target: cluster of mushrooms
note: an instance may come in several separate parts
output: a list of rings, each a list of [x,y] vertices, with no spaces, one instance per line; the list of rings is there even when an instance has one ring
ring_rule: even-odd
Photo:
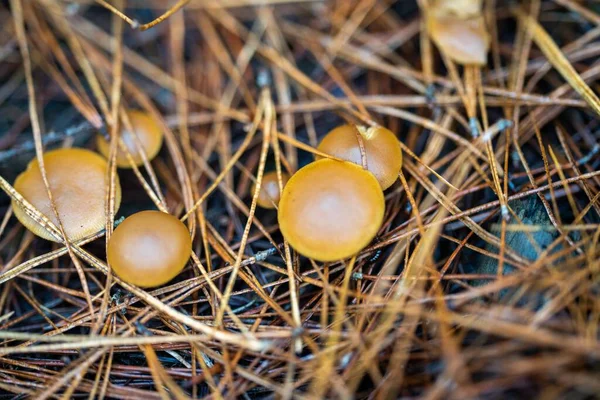
[[[265,174],[257,199],[258,206],[277,209],[281,233],[297,252],[312,259],[325,262],[341,260],[357,254],[374,239],[383,221],[385,209],[383,192],[396,181],[402,165],[402,154],[400,144],[392,132],[380,126],[363,127],[354,125],[343,125],[334,129],[324,137],[318,148],[319,152],[331,155],[334,159],[320,157],[291,176],[282,173],[282,193],[276,172]],[[109,144],[102,135],[98,135],[96,145],[102,156],[86,149],[68,148],[50,151],[44,154],[44,167],[56,212],[52,206],[37,159],[32,160],[25,171],[15,180],[14,187],[24,198],[54,224],[59,226],[58,214],[65,233],[70,240],[75,241],[97,234],[105,227],[106,194]],[[108,243],[107,259],[115,274],[126,282],[143,287],[159,286],[173,279],[185,267],[192,250],[191,238],[185,225],[174,216],[158,211],[143,211],[130,216],[115,229]],[[482,0],[433,0],[433,6],[428,7],[425,18],[428,33],[443,54],[462,65],[480,65],[485,63],[490,41],[482,12]],[[153,118],[144,112],[131,110],[127,114],[134,133],[123,130],[120,136],[127,150],[119,148],[116,157],[117,166],[121,168],[139,166],[155,157],[162,146],[163,132]],[[13,210],[19,221],[36,235],[51,241],[58,240],[31,217],[21,204],[13,199]],[[121,189],[117,179],[115,183],[115,212],[120,207]]]
[[[107,251],[108,262],[115,274],[128,283],[143,287],[152,287],[162,285],[177,276],[185,266],[191,254],[192,244],[188,229],[180,220],[169,214],[157,211],[141,211],[130,216],[117,226],[109,240]],[[98,135],[96,143],[102,156],[90,150],[79,148],[63,148],[44,153],[44,167],[55,206],[65,233],[72,242],[98,234],[105,226],[107,181],[109,144],[102,135]],[[132,168],[131,160],[137,167],[143,164],[143,153],[148,161],[154,158],[162,146],[163,132],[151,116],[143,112],[133,110],[127,113],[134,133],[124,130],[120,136],[128,151],[119,149],[116,156],[117,167]],[[58,227],[59,223],[51,204],[37,159],[33,159],[25,171],[18,176],[14,183],[14,188],[43,215]],[[25,227],[38,236],[51,241],[58,241],[46,229],[31,218],[20,204],[13,200],[12,205],[16,217]],[[119,208],[121,200],[121,188],[117,177],[115,184],[115,213]]]
[[[276,172],[265,174],[264,187],[259,196],[259,205],[270,208],[278,207],[278,220],[281,233],[296,251],[305,256],[323,262],[342,260],[358,253],[374,239],[383,221],[385,209],[383,192],[396,181],[402,165],[402,154],[399,141],[391,131],[380,126],[365,127],[353,125],[342,125],[330,131],[319,144],[318,150],[342,161],[321,157],[297,171],[291,178],[283,177],[287,181],[280,195]]]
[[[280,192],[276,172],[266,173],[257,200],[259,205],[266,208],[277,208],[280,228],[284,237],[300,254],[319,261],[332,261],[344,259],[355,255],[373,240],[383,222],[385,207],[383,192],[394,183],[398,176],[402,163],[400,143],[392,132],[380,126],[366,127],[351,125],[344,125],[334,129],[325,136],[318,148],[321,154],[329,154],[334,158],[319,158],[290,176],[283,174],[284,189]],[[14,183],[15,190],[42,214],[58,227],[59,221],[52,207],[53,202],[65,233],[72,242],[98,234],[105,227],[106,197],[109,145],[104,136],[98,134],[96,144],[101,155],[89,150],[80,148],[64,148],[43,153],[44,167],[53,201],[50,201],[38,161],[33,159],[24,172],[19,175]],[[114,273],[125,282],[142,287],[154,287],[167,283],[181,272],[191,255],[192,245],[188,228],[177,218],[161,211],[143,211],[131,215],[118,225],[110,237],[107,248],[107,260]],[[123,130],[120,136],[127,150],[119,149],[116,156],[117,167],[124,168],[143,165],[144,159],[152,160],[162,147],[163,133],[155,120],[146,113],[132,110],[127,113],[134,133]],[[14,199],[12,205],[16,217],[25,227],[38,236],[51,241],[58,240],[33,219],[19,202]],[[121,203],[121,188],[117,177],[114,200],[116,213]]]

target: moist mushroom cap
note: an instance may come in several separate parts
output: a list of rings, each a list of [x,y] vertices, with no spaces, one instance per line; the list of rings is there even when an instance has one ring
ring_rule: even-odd
[[[281,196],[278,179],[276,170],[264,174],[261,184],[261,189],[257,198],[257,203],[260,207],[268,209],[274,209],[278,205]],[[282,173],[282,183],[284,187],[289,179],[289,175],[285,173]],[[256,187],[256,183],[253,183],[251,193],[254,194]]]
[[[159,153],[163,140],[163,133],[156,121],[148,114],[142,111],[130,110],[127,113],[133,129],[145,153],[148,160],[150,161]],[[137,142],[132,132],[125,130],[123,125],[123,129],[120,136],[127,147],[136,165],[139,166],[143,165],[143,159],[141,154],[138,150]],[[97,134],[96,141],[99,152],[106,158],[109,158],[110,145],[103,135]],[[131,168],[125,152],[118,148],[117,151],[117,166],[121,168]]]
[[[481,14],[483,4],[483,0],[435,0],[428,11],[441,16],[448,16],[452,15],[462,19],[466,19],[470,17],[476,16]]]
[[[105,210],[108,166],[106,160],[99,155],[89,150],[78,148],[66,148],[46,152],[43,157],[50,188],[54,201],[66,234],[70,240],[78,240],[101,231],[105,225]],[[37,157],[28,164],[27,169],[18,176],[14,183],[14,188],[30,203],[58,227],[58,221],[52,209],[42,177]],[[26,214],[24,210],[14,199],[12,204],[15,215],[22,224],[36,235],[51,241],[58,241],[49,232]],[[121,188],[117,177],[116,181],[115,212],[119,208],[121,197]]]
[[[319,145],[318,150],[344,160],[357,164],[362,165],[360,146],[357,136],[357,129],[362,137],[365,150],[368,170],[373,173],[379,182],[383,190],[389,188],[396,180],[402,166],[402,153],[398,138],[389,130],[380,126],[366,128],[352,125],[342,125],[332,130],[324,137]]]
[[[427,18],[427,22],[428,30],[433,40],[436,44],[449,58],[462,65],[485,65],[487,62],[487,55],[489,50],[490,38],[487,30],[485,26],[485,21],[482,15],[473,16],[465,19],[451,15],[445,16],[432,13]]]
[[[344,259],[354,255],[370,243],[378,231],[383,221],[385,206],[383,193],[377,180],[372,173],[353,163],[323,159],[314,162],[302,168],[291,177],[284,189],[279,203],[278,216],[280,229],[284,237],[300,254],[319,261],[334,261]]]
[[[167,283],[180,273],[189,259],[192,249],[190,234],[186,226],[177,218],[169,214],[158,211],[143,211],[132,215],[123,221],[114,231],[109,241],[107,255],[108,261],[116,275],[128,283],[143,287],[154,287]]]
[[[109,240],[107,257],[110,265],[117,276],[126,282],[137,286],[146,287],[159,286],[168,282],[179,274],[189,259],[192,251],[192,243],[189,232],[184,224],[177,218],[169,214],[158,211],[143,211],[132,215],[123,221],[115,230]]]

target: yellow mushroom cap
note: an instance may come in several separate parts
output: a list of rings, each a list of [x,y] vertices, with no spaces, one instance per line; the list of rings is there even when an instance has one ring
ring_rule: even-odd
[[[185,225],[177,218],[169,214],[158,211],[143,211],[132,215],[124,220],[114,231],[109,241],[107,255],[108,261],[116,275],[128,283],[142,287],[152,287],[165,284],[179,274],[185,266],[191,254],[192,246],[190,235]]]
[[[152,116],[142,111],[130,110],[127,113],[133,129],[149,161],[153,159],[159,152],[163,141],[163,133],[159,126]],[[122,131],[120,136],[128,149],[136,165],[139,166],[143,165],[143,159],[141,154],[138,150],[137,142],[133,134],[122,125]],[[99,152],[107,159],[109,156],[110,145],[103,135],[97,134],[96,141]],[[125,153],[118,147],[116,161],[119,168],[131,168]]]
[[[45,152],[44,157],[44,165],[55,204],[67,236],[72,240],[78,240],[101,231],[105,225],[105,210],[108,166],[106,160],[99,155],[89,150],[78,148],[66,148]],[[34,158],[29,164],[26,170],[17,177],[13,187],[31,204],[58,227],[58,221],[52,208],[42,177],[37,158]],[[47,240],[57,241],[46,229],[29,217],[17,202],[13,201],[12,205],[17,219],[27,228],[35,234]],[[119,208],[121,197],[121,188],[117,177],[116,183],[115,212]]]
[[[383,190],[389,188],[396,180],[402,166],[402,152],[398,139],[391,131],[383,127],[367,127],[348,125],[342,125],[332,130],[324,137],[319,145],[318,150],[344,160],[360,165],[362,164],[360,147],[356,132],[358,131],[362,137],[365,150],[368,170],[373,173],[379,182]]]
[[[436,0],[430,7],[430,11],[438,15],[443,16],[455,15],[460,18],[464,19],[481,14],[483,2],[482,0]]]
[[[261,207],[268,209],[274,209],[278,204],[281,196],[278,179],[276,170],[264,174],[261,184],[261,188],[257,200],[257,204]],[[282,172],[282,183],[284,187],[289,179],[289,175]],[[253,183],[251,193],[254,194],[256,187],[256,183]]]
[[[481,12],[482,4],[481,0],[438,0],[430,9],[427,14],[427,27],[432,39],[444,54],[459,64],[468,65],[486,65],[490,43],[490,36],[485,25],[485,21]]]
[[[284,189],[279,203],[278,218],[280,229],[284,237],[300,254],[319,261],[334,261],[347,258],[359,252],[375,237],[383,221],[385,206],[383,193],[378,182],[372,173],[353,163],[324,159],[313,162],[302,168],[291,177]]]

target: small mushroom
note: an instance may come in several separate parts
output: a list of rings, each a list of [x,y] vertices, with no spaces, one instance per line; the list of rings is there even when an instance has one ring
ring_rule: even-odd
[[[284,237],[300,254],[319,261],[336,261],[352,256],[368,245],[375,236],[383,221],[385,206],[383,193],[377,180],[372,173],[353,163],[321,159],[302,168],[291,177],[284,189],[279,203],[278,218],[280,229]]]
[[[368,170],[373,173],[379,182],[383,190],[389,188],[396,180],[402,166],[402,153],[398,138],[389,130],[380,126],[368,127],[349,125],[342,125],[332,130],[324,137],[319,145],[318,150],[344,160],[362,165],[361,151],[359,141],[357,137],[357,131],[361,135],[365,150]]]
[[[142,211],[128,217],[115,229],[108,243],[107,259],[115,274],[128,283],[142,287],[154,287],[167,283],[180,273],[185,266],[191,254],[192,246],[190,235],[185,225],[177,218],[169,214],[158,211]]]
[[[143,165],[143,159],[141,153],[138,148],[138,140],[141,145],[148,160],[152,160],[159,152],[163,141],[163,133],[156,121],[148,114],[142,111],[130,110],[127,113],[133,129],[135,133],[126,130],[124,125],[120,136],[127,148],[137,166]],[[99,134],[96,137],[96,143],[99,151],[104,157],[109,158],[110,145],[103,135]],[[118,147],[116,159],[117,166],[121,168],[132,168],[127,159],[126,153]]]
[[[439,15],[453,15],[465,19],[473,16],[477,16],[481,14],[483,4],[483,0],[435,0],[431,8]]]
[[[485,65],[487,61],[487,55],[490,43],[490,36],[485,25],[485,21],[481,11],[481,0],[437,0],[429,9],[426,16],[427,28],[432,39],[436,44],[449,58],[462,65]]]
[[[261,184],[261,188],[257,200],[257,204],[261,207],[267,209],[275,209],[279,203],[281,194],[279,188],[277,173],[275,170],[264,174]],[[282,183],[284,187],[289,179],[289,175],[282,172]],[[256,190],[256,183],[253,183],[251,193],[253,194]]]
[[[78,148],[66,148],[46,152],[43,157],[46,172],[51,192],[58,212],[66,234],[70,240],[78,240],[101,231],[105,225],[105,210],[108,166],[106,160],[99,155],[89,150]],[[17,177],[14,183],[14,187],[23,197],[58,227],[58,221],[52,208],[42,177],[37,159],[33,159],[28,165],[27,169]],[[27,215],[23,208],[13,200],[12,205],[16,217],[24,226],[38,236],[51,241],[57,240],[44,228]],[[115,210],[119,208],[121,197],[121,189],[117,178],[116,187]]]

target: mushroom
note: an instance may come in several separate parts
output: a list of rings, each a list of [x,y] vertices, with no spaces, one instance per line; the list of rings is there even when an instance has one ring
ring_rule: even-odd
[[[279,202],[281,194],[280,192],[278,179],[276,170],[264,174],[261,184],[261,188],[257,200],[258,205],[266,209],[272,209],[276,208]],[[282,172],[282,183],[284,187],[289,179],[289,175]],[[256,192],[256,182],[252,186],[252,193]]]
[[[380,126],[367,127],[350,125],[342,125],[332,130],[324,137],[319,145],[318,150],[344,160],[362,165],[360,144],[357,135],[357,131],[361,135],[364,145],[368,170],[373,173],[379,182],[383,190],[389,188],[396,180],[402,166],[402,153],[398,138],[389,130]]]
[[[432,9],[440,15],[453,15],[465,19],[474,16],[478,16],[481,12],[483,4],[483,0],[435,0]]]
[[[70,240],[78,240],[101,231],[105,225],[105,209],[108,166],[106,160],[99,155],[89,150],[78,148],[65,148],[47,152],[43,155],[45,168],[50,188],[55,204],[66,234]],[[19,175],[14,183],[14,187],[24,198],[53,223],[58,226],[58,221],[51,205],[42,177],[37,158],[33,159],[28,165],[26,170]],[[16,217],[24,226],[38,236],[51,241],[58,241],[48,231],[26,214],[25,210],[13,199],[12,205]],[[121,199],[121,189],[117,178],[116,185],[115,210],[118,210]]]
[[[177,218],[169,214],[158,211],[142,211],[128,217],[115,229],[108,243],[107,258],[109,263],[115,274],[128,283],[142,287],[154,287],[167,283],[180,273],[185,266],[190,256],[192,249],[192,244],[189,232],[185,225]]]
[[[120,136],[132,157],[134,162],[138,166],[143,165],[143,159],[138,147],[138,142],[142,147],[146,156],[149,161],[153,159],[158,153],[162,145],[164,134],[152,116],[142,111],[130,110],[127,114],[134,132],[123,129]],[[99,151],[104,157],[109,158],[110,145],[103,135],[99,134],[96,137],[96,143]],[[121,168],[131,168],[125,152],[118,148],[116,158],[117,166]]]
[[[437,0],[429,9],[426,16],[427,28],[432,39],[440,49],[451,59],[460,64],[467,65],[485,65],[487,61],[487,54],[489,50],[490,39],[481,10],[482,6],[481,0]]]
[[[325,159],[321,159],[302,168],[291,177],[284,189],[279,203],[278,218],[280,229],[284,237],[300,254],[319,261],[334,261],[347,258],[359,252],[374,238],[383,221],[385,206],[383,193],[377,180],[372,173],[353,163]]]

